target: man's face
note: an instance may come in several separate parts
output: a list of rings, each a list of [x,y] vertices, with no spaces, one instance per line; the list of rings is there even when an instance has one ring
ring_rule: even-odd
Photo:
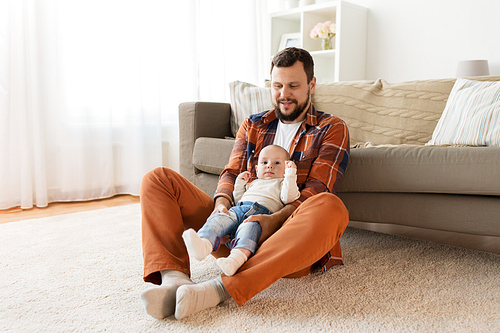
[[[308,85],[307,81],[307,77],[303,67],[303,62],[297,61],[292,67],[274,67],[272,71],[272,88],[273,100],[278,118],[286,124],[301,122],[306,118],[306,114],[310,106],[310,95],[314,92],[316,81],[314,77]]]

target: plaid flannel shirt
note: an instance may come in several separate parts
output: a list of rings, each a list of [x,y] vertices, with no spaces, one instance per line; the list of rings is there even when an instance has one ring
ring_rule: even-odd
[[[291,203],[297,207],[309,197],[322,192],[336,193],[338,187],[348,165],[349,153],[349,137],[347,125],[340,118],[317,110],[312,104],[305,121],[297,132],[293,140],[289,151],[291,158],[297,166],[297,182],[301,195],[297,200]],[[274,109],[247,117],[238,131],[229,162],[221,174],[214,197],[224,196],[234,204],[233,193],[235,178],[243,171],[250,171],[252,175],[252,181],[256,176],[256,167],[260,151],[267,146],[273,144],[279,120],[277,119]],[[339,244],[336,244],[337,251],[330,251],[319,263],[324,271],[334,265],[343,263]]]

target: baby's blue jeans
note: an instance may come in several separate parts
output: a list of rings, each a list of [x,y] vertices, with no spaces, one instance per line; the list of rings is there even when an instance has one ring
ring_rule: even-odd
[[[247,202],[240,202],[229,210],[229,215],[222,213],[216,213],[209,218],[201,229],[197,232],[200,237],[208,239],[213,245],[213,250],[216,251],[220,246],[220,238],[226,235],[230,235],[232,241],[226,244],[230,249],[237,248],[243,248],[249,250],[254,254],[257,249],[257,244],[261,234],[262,228],[258,222],[249,222],[243,223],[249,216],[259,214],[264,214],[268,215],[272,213],[265,207],[257,203],[245,201]]]

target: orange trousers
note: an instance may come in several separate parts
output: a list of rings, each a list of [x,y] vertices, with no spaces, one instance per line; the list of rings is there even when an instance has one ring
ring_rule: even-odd
[[[348,212],[341,200],[335,195],[328,193],[321,193],[310,198],[300,205],[278,230],[261,245],[255,254],[239,270],[236,274],[230,277],[222,275],[223,284],[237,304],[241,305],[282,277],[299,277],[309,274],[315,264],[328,252],[333,248],[340,250],[339,240],[348,224]],[[142,231],[142,240],[144,263],[144,281],[161,285],[161,270],[178,270],[190,275],[190,266],[189,257],[181,235],[187,228],[200,229],[214,209],[214,200],[176,172],[167,168],[156,168],[144,176],[141,187]],[[229,250],[222,245],[219,250],[212,254],[216,257],[228,256]]]

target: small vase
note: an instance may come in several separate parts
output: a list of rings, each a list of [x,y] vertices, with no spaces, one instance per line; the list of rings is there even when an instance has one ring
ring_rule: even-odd
[[[323,38],[322,41],[322,50],[331,50],[333,49],[333,45],[332,40],[333,36],[331,37]]]

